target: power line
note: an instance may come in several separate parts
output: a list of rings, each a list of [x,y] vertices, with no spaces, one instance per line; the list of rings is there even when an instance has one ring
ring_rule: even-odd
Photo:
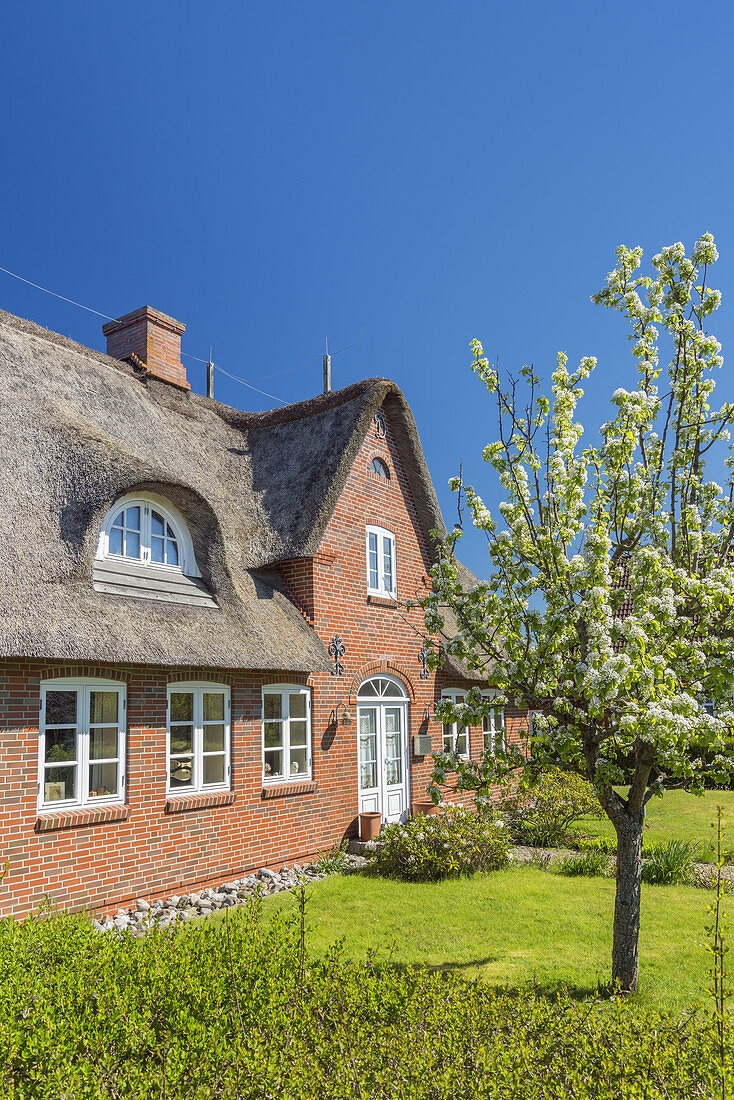
[[[216,364],[213,364],[216,370],[233,380],[276,402],[282,406],[286,403],[252,385],[252,381],[258,381],[296,371],[323,361],[321,356],[313,360],[295,367],[287,368],[257,377],[251,381],[235,376]],[[105,319],[111,321],[115,321],[119,319],[103,313],[31,281],[10,270],[0,266],[0,270],[14,278],[41,291]],[[211,360],[205,360],[190,353],[181,351],[181,355],[192,359],[207,366]],[[337,355],[355,346],[361,338],[365,330],[364,325],[357,340],[332,354]]]
[[[249,382],[230,373],[215,363],[213,368],[229,378],[245,386],[283,406],[287,403],[274,396],[263,391],[254,386]]]
[[[96,315],[112,321],[116,319],[73,300],[39,285],[1,266],[0,270],[25,283],[33,287],[85,310]]]

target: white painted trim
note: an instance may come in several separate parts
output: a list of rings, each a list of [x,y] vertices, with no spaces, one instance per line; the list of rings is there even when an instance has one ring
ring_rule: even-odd
[[[180,795],[184,797],[193,794],[226,791],[231,790],[231,690],[229,685],[210,681],[174,681],[167,684],[166,717],[166,792],[172,796]],[[170,787],[170,737],[171,695],[177,693],[193,693],[193,741],[192,784],[185,786]],[[203,695],[206,691],[225,694],[224,716],[225,736],[224,769],[225,779],[223,783],[205,785],[202,781],[204,752],[203,751]]]
[[[460,728],[458,722],[450,723],[452,742],[454,747],[452,751],[456,751],[456,744],[459,728],[466,730],[467,752],[459,754],[462,759],[471,759],[471,727],[467,724]],[[455,703],[458,696],[466,697],[468,689],[444,689],[442,692],[442,699],[448,699]],[[442,751],[446,751],[443,740],[445,724],[442,727]]]
[[[503,752],[506,751],[507,739],[506,716],[505,705],[500,706],[492,706],[489,712],[482,724],[483,750],[494,753],[497,745],[497,733],[501,734],[500,741],[500,746]],[[500,693],[495,689],[486,689],[482,691],[482,696],[491,701]],[[496,729],[494,714],[496,709],[501,709],[502,713],[502,725],[501,730]],[[490,737],[490,746],[488,751],[484,744],[484,739],[488,733]],[[485,720],[488,721],[490,728],[485,731],[484,726]]]
[[[397,567],[396,536],[394,532],[376,525],[367,524],[365,535],[366,561],[366,581],[368,594],[397,599]],[[378,587],[372,587],[370,583],[369,536],[373,532],[377,538],[378,572]],[[392,546],[392,588],[388,591],[384,586],[384,551],[383,538],[389,539]]]
[[[127,707],[127,686],[123,681],[101,678],[59,677],[42,680],[40,686],[39,711],[39,730],[37,807],[39,811],[72,809],[124,804],[126,787]],[[75,726],[77,733],[76,786],[77,798],[46,802],[44,798],[45,780],[45,759],[46,697],[49,690],[73,690],[77,692],[77,721]],[[114,795],[89,797],[89,790],[89,693],[95,690],[115,690],[118,694],[117,722],[118,732],[118,790]]]
[[[311,689],[305,685],[281,683],[262,684],[261,693],[262,719],[261,724],[261,757],[262,779],[264,785],[278,785],[311,781],[313,773],[312,724],[312,704]],[[265,772],[265,714],[264,697],[266,693],[281,695],[281,706],[284,710],[283,697],[289,694],[302,694],[306,696],[307,750],[307,772],[293,775],[267,776]],[[288,716],[281,719],[283,723],[283,750],[284,761],[290,762],[290,711],[288,706]]]
[[[116,500],[106,516],[101,529],[95,556],[96,560],[108,559],[112,561],[135,562],[143,566],[148,565],[158,570],[180,573],[190,577],[202,577],[196,562],[193,544],[185,519],[177,508],[168,500],[159,494],[145,492],[128,494]],[[109,536],[114,520],[122,509],[137,505],[141,507],[141,551],[143,557],[136,559],[109,553]],[[160,512],[175,531],[179,549],[180,562],[178,566],[151,562],[150,557],[151,534],[150,523],[150,511],[151,507]]]

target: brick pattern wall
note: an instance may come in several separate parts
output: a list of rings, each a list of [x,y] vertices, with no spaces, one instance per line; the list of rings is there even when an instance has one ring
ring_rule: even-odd
[[[365,677],[384,671],[402,681],[409,697],[409,733],[430,733],[434,750],[442,745],[442,726],[423,715],[445,687],[467,687],[441,674],[420,678],[421,612],[400,606],[421,591],[428,566],[428,550],[410,502],[410,492],[387,420],[387,438],[378,440],[373,429],[363,444],[314,560],[284,563],[281,575],[326,644],[338,633],[346,648],[341,676],[324,673],[307,679],[290,674],[97,665],[34,661],[0,661],[0,860],[9,859],[9,872],[0,889],[0,915],[27,913],[47,894],[65,908],[110,910],[139,896],[167,896],[239,877],[253,868],[297,862],[357,833],[359,800],[356,694]],[[112,810],[37,814],[39,684],[42,679],[59,676],[113,677],[127,684],[128,716],[126,806]],[[166,794],[166,699],[168,682],[206,679],[230,685],[232,708],[232,791],[224,795],[171,799]],[[262,787],[262,683],[305,682],[312,687],[313,775],[296,783]],[[396,536],[398,606],[367,601],[365,524],[389,528]],[[411,758],[412,799],[422,800],[430,772],[431,757]],[[392,475],[389,482],[368,472],[375,453],[384,459]],[[508,713],[509,736],[520,737],[525,717],[512,709]],[[471,730],[471,754],[482,752],[482,730]],[[344,703],[352,716],[347,725],[336,720],[344,711]]]
[[[143,307],[126,316],[103,326],[103,332],[107,339],[107,355],[122,360],[134,355],[144,362],[152,375],[184,389],[190,389],[186,374],[186,370],[181,361],[181,338],[186,326],[149,307]]]

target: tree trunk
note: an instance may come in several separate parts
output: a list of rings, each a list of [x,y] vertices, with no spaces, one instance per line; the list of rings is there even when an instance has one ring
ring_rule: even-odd
[[[625,813],[622,820],[614,821],[618,843],[617,852],[616,893],[613,933],[612,970],[613,982],[625,993],[637,992],[639,963],[638,954],[642,860],[642,846],[644,810],[638,815]]]

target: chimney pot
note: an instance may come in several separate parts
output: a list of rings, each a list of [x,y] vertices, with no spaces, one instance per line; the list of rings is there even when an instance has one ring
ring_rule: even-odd
[[[186,377],[186,370],[181,361],[181,337],[185,330],[185,325],[150,306],[144,306],[104,325],[102,330],[107,340],[107,355],[124,361],[134,355],[144,363],[151,375],[186,390],[191,388]]]

